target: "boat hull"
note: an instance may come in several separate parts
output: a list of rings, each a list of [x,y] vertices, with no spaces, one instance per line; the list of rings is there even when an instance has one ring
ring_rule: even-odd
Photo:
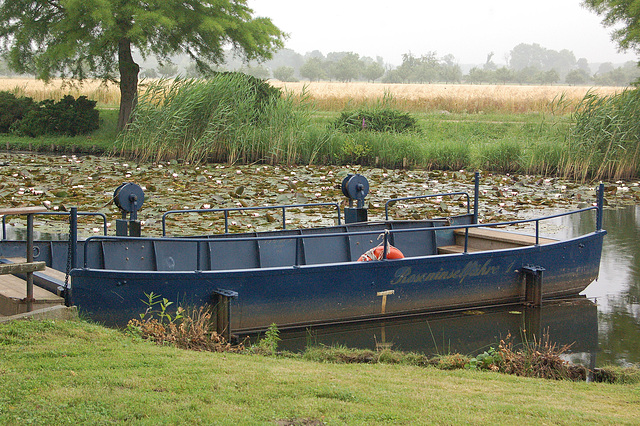
[[[71,270],[72,291],[68,300],[91,318],[108,325],[122,326],[145,310],[146,294],[154,293],[183,306],[199,306],[211,302],[215,290],[229,290],[237,293],[230,306],[230,326],[232,333],[264,329],[275,322],[280,328],[297,327],[313,324],[349,321],[469,307],[494,305],[525,301],[525,277],[521,267],[531,265],[544,268],[542,290],[544,299],[578,294],[598,277],[604,231],[598,231],[577,238],[548,244],[491,251],[458,254],[436,255],[370,262],[346,262],[329,264],[221,271],[122,271],[84,268]]]

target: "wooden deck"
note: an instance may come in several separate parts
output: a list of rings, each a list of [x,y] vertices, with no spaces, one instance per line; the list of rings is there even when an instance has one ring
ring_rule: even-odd
[[[468,228],[468,237],[467,252],[489,251],[493,250],[506,249],[535,245],[536,241],[535,236],[504,231],[488,228]],[[458,229],[454,231],[456,241],[455,245],[444,246],[438,247],[438,254],[464,253],[465,235],[467,230],[463,229]],[[559,241],[554,239],[539,237],[538,244],[547,244]]]
[[[0,275],[0,315],[9,316],[26,312],[26,281],[13,275]],[[35,285],[33,288],[33,296],[35,300],[33,303],[33,310],[64,304],[64,298],[61,297]],[[65,274],[61,272],[47,267],[42,271],[37,273],[65,282]],[[22,263],[27,260],[20,258],[10,258],[9,260],[14,263]]]

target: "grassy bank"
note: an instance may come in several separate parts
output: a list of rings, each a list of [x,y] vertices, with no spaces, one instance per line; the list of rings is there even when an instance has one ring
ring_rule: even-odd
[[[640,390],[637,385],[619,385],[528,379],[494,373],[464,370],[444,371],[433,368],[397,365],[337,364],[243,354],[193,352],[157,345],[128,337],[117,331],[82,322],[46,322],[16,322],[0,326],[0,422],[4,424],[102,424],[109,423],[160,424],[467,424],[503,423],[520,424],[570,424],[587,423],[610,424],[634,424],[640,416]]]
[[[427,113],[415,114],[421,134],[402,134],[366,133],[347,134],[329,130],[330,123],[338,116],[337,112],[322,111],[313,113],[308,123],[295,138],[298,164],[349,164],[358,163],[393,168],[449,169],[476,168],[491,171],[512,171],[515,167],[526,173],[551,173],[558,169],[557,162],[566,149],[563,139],[569,125],[569,119],[565,116],[550,116],[542,114],[489,114],[483,115]],[[56,137],[50,136],[33,138],[10,135],[0,135],[0,149],[45,152],[100,153],[121,153],[121,147],[116,145],[117,133],[115,129],[117,120],[117,109],[100,109],[101,128],[90,135],[71,137]],[[182,151],[165,152],[166,159],[183,158]]]

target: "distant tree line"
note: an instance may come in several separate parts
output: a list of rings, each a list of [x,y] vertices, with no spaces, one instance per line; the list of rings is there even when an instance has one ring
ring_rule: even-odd
[[[493,52],[489,53],[484,64],[473,66],[465,72],[454,56],[449,54],[441,57],[435,52],[417,55],[410,52],[402,55],[402,63],[395,67],[385,64],[383,58],[360,57],[356,52],[332,52],[326,55],[316,50],[303,56],[289,49],[283,49],[274,55],[273,59],[262,64],[242,64],[229,60],[225,65],[231,69],[239,70],[260,78],[273,78],[283,81],[364,81],[390,83],[436,83],[503,84],[538,84],[545,85],[558,84],[583,85],[587,84],[621,86],[626,86],[640,79],[640,69],[636,62],[631,61],[617,67],[610,63],[591,65],[586,58],[576,59],[574,53],[566,49],[559,51],[544,48],[538,44],[526,44],[522,43],[514,47],[505,59],[506,63],[499,65],[493,61]]]
[[[228,52],[224,66],[211,67],[220,71],[240,71],[261,79],[273,78],[281,81],[292,82],[301,80],[312,81],[334,81],[347,82],[360,81],[392,83],[456,83],[479,84],[526,84],[545,85],[560,84],[581,85],[626,86],[640,79],[640,69],[637,63],[632,61],[616,66],[609,62],[591,66],[586,58],[576,59],[574,53],[566,49],[559,51],[544,48],[538,44],[521,44],[513,48],[503,64],[495,64],[493,51],[489,53],[484,64],[463,68],[450,53],[441,57],[434,52],[418,55],[409,52],[402,55],[402,63],[395,67],[385,63],[382,57],[363,57],[353,52],[331,52],[326,55],[317,50],[302,55],[290,49],[280,49],[272,59],[263,63],[245,63]],[[187,77],[199,77],[196,64],[184,58],[177,57],[170,61],[165,60],[161,63],[143,63],[140,76],[144,78],[168,78],[180,75]],[[0,60],[0,74],[11,75],[5,65]]]

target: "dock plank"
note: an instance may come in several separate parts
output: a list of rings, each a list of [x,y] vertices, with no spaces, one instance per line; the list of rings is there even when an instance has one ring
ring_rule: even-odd
[[[44,269],[39,271],[39,274],[45,275],[58,280],[64,282],[66,278],[66,273],[49,267],[45,267]],[[26,262],[26,258],[14,257],[10,258],[4,258],[13,263],[22,263]]]
[[[26,281],[12,275],[0,275],[0,296],[13,299],[22,299],[26,298]],[[38,301],[56,301],[63,303],[65,299],[37,286],[33,287],[34,298]]]

